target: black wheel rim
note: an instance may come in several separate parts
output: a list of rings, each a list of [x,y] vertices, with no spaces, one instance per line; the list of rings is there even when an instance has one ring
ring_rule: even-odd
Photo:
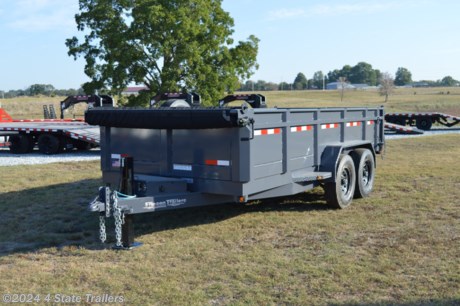
[[[350,190],[350,186],[351,182],[350,180],[351,178],[350,173],[348,168],[344,168],[341,174],[341,190],[342,194],[346,197],[348,194]]]
[[[362,172],[362,186],[368,187],[367,186],[369,185],[371,178],[372,173],[370,172],[372,171],[371,168],[370,162],[366,161],[363,167]]]

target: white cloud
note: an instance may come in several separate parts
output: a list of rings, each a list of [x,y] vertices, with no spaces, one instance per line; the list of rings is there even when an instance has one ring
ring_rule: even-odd
[[[316,15],[327,15],[329,16],[334,15],[359,14],[363,13],[366,14],[379,12],[389,10],[401,6],[401,3],[395,2],[375,3],[364,2],[360,3],[349,4],[327,5],[319,5],[315,6],[310,10],[311,14]]]
[[[408,0],[404,1],[362,1],[350,3],[343,2],[336,4],[322,4],[309,7],[287,8],[283,8],[269,12],[269,19],[272,20],[298,19],[313,16],[334,16],[356,14],[370,14],[413,6],[422,5],[422,3],[426,3],[430,2],[421,0],[417,2],[413,0]]]
[[[306,13],[304,9],[288,9],[285,8],[269,12],[269,18],[272,20],[286,19],[290,19],[305,16]]]

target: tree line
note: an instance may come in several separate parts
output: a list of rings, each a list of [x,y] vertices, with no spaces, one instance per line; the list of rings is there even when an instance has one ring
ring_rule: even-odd
[[[365,84],[369,86],[380,86],[384,83],[387,84],[390,78],[395,86],[414,86],[443,87],[460,86],[460,82],[448,76],[436,81],[428,80],[422,80],[415,83],[412,79],[412,74],[407,68],[399,67],[395,73],[394,77],[390,74],[385,72],[383,73],[378,69],[374,69],[371,64],[364,62],[360,62],[354,66],[348,65],[343,66],[342,69],[335,69],[325,74],[321,71],[315,72],[309,80],[304,73],[299,72],[291,83],[285,82],[275,83],[262,80],[255,81],[249,80],[241,84],[239,91],[262,91],[287,90],[326,89],[326,84],[334,82],[357,84]]]
[[[33,84],[25,89],[21,89],[4,91],[0,90],[0,98],[12,98],[26,96],[46,96],[51,97],[58,96],[62,96],[81,95],[86,94],[82,88],[76,89],[56,89],[53,85],[49,84]]]
[[[321,71],[315,72],[309,80],[304,73],[299,72],[292,83],[284,82],[277,83],[260,80],[256,81],[248,80],[240,85],[239,91],[271,91],[321,89],[331,82],[345,82],[355,84],[366,84],[370,86],[380,86],[386,88],[390,86],[408,86],[447,87],[460,86],[460,81],[456,80],[450,76],[435,81],[429,80],[413,81],[411,72],[407,68],[399,67],[396,72],[394,77],[388,73],[382,73],[377,69],[373,69],[371,65],[365,62],[361,62],[354,66],[346,65],[341,69],[336,69],[325,74]],[[60,96],[81,95],[86,94],[84,88],[72,89],[56,89],[52,84],[33,84],[25,89],[21,89],[4,91],[0,90],[0,98],[12,98],[24,96],[50,96],[48,97]]]

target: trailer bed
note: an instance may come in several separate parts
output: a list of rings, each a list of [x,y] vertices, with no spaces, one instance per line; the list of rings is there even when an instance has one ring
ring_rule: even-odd
[[[90,205],[89,210],[100,213],[101,241],[105,241],[104,218],[114,216],[116,225],[117,247],[130,249],[133,245],[132,215],[231,202],[244,203],[248,201],[297,194],[323,185],[327,204],[335,208],[346,208],[354,197],[366,197],[372,192],[375,171],[376,155],[382,152],[384,145],[384,108],[246,108],[242,108],[124,109],[92,109],[86,112],[85,119],[89,124],[101,126],[101,167],[104,186],[99,189],[99,195]]]
[[[84,122],[66,121],[61,122],[57,121],[44,121],[38,120],[36,121],[21,121],[0,123],[0,131],[3,131],[2,136],[11,135],[20,132],[30,133],[43,132],[60,133],[75,139],[81,139],[94,144],[99,144],[100,138],[99,127],[91,126]]]
[[[120,179],[119,165],[122,156],[133,156],[136,175],[146,175],[152,177],[180,178],[189,182],[184,192],[190,191],[223,196],[238,203],[240,196],[247,200],[292,194],[318,185],[318,178],[335,179],[335,168],[338,155],[344,147],[367,147],[375,153],[380,153],[384,145],[383,124],[383,108],[364,108],[268,109],[204,108],[172,109],[110,109],[98,108],[86,112],[85,119],[89,124],[101,126],[101,163],[104,182],[116,187]],[[189,200],[185,206],[193,204]]]
[[[451,127],[460,124],[460,117],[442,113],[434,112],[419,112],[415,113],[389,113],[385,115],[385,120],[389,123],[398,125],[403,126],[409,125],[410,126],[415,126],[421,130],[430,130],[433,124],[436,123],[447,127]]]

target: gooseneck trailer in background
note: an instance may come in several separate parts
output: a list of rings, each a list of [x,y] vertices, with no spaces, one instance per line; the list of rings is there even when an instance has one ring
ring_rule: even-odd
[[[324,187],[327,203],[334,208],[345,208],[356,198],[368,196],[372,190],[375,176],[376,155],[382,152],[384,145],[384,107],[370,108],[250,108],[245,105],[235,108],[168,108],[134,109],[96,108],[88,110],[85,115],[86,123],[101,126],[101,164],[104,186],[100,188],[99,195],[90,205],[91,210],[100,214],[101,240],[105,240],[105,217],[115,217],[117,247],[128,248],[133,247],[132,215],[157,212],[188,207],[227,203],[231,202],[242,203],[253,200],[291,195],[304,192],[320,185]],[[228,98],[225,101],[240,100],[254,103],[254,99]],[[251,105],[265,105],[265,102]]]
[[[4,138],[8,137],[8,141],[0,143],[0,146],[8,146],[11,152],[15,154],[23,154],[32,152],[37,145],[39,152],[46,154],[56,154],[66,150],[70,150],[75,148],[79,150],[87,150],[99,145],[99,127],[91,126],[80,119],[64,119],[64,111],[78,103],[85,103],[91,108],[113,106],[113,100],[110,96],[86,95],[79,96],[70,96],[60,103],[61,119],[57,119],[54,111],[54,107],[51,108],[51,113],[45,105],[44,108],[44,115],[45,119],[26,119],[16,120],[12,118],[3,110],[0,111],[0,136]]]
[[[451,127],[460,124],[460,117],[441,113],[433,112],[431,113],[425,112],[421,113],[390,113],[385,115],[385,120],[387,123],[394,124],[401,126],[414,126],[418,129],[426,131],[431,129],[432,125],[436,123],[447,127]]]

